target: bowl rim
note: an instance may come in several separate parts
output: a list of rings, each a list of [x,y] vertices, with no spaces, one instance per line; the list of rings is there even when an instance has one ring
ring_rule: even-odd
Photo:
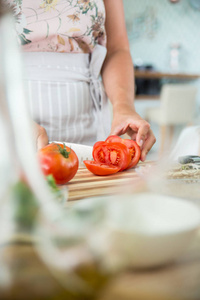
[[[139,228],[129,228],[131,227],[122,228],[121,225],[117,225],[116,222],[113,222],[109,221],[109,227],[112,229],[117,231],[121,233],[132,234],[151,237],[152,236],[170,236],[179,234],[184,233],[188,233],[199,229],[200,231],[200,206],[193,202],[190,202],[188,199],[176,197],[170,195],[166,195],[158,193],[150,192],[144,192],[135,194],[133,194],[142,196],[148,194],[161,196],[171,200],[174,201],[174,200],[181,205],[184,203],[184,205],[186,205],[192,209],[195,213],[195,219],[192,219],[192,223],[191,221],[190,224],[186,224],[185,226],[178,227],[174,226],[173,228],[168,228],[167,230],[157,231],[151,232],[143,230],[138,227]],[[123,198],[123,202],[125,202],[126,201],[126,197],[132,196],[132,194],[125,194]],[[115,197],[116,199],[119,197]],[[127,199],[128,200],[130,201],[130,199]]]

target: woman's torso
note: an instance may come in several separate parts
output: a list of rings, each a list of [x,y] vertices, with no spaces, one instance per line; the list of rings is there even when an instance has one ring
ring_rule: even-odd
[[[19,39],[24,51],[40,52],[48,51],[46,52],[88,53],[92,52],[96,44],[106,46],[105,21],[105,9],[103,0],[6,0],[13,5],[14,13],[16,17],[16,28]]]

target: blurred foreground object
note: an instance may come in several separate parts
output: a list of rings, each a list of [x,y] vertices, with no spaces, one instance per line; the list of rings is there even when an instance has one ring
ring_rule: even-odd
[[[191,241],[195,236],[200,225],[200,208],[190,202],[174,197],[148,191],[134,194],[125,194],[122,201],[121,196],[109,197],[104,199],[98,198],[92,198],[86,201],[93,203],[105,201],[107,203],[105,211],[106,215],[106,222],[98,231],[103,233],[92,238],[91,243],[94,250],[101,252],[104,248],[104,262],[106,266],[115,266],[119,260],[119,257],[124,257],[123,264],[130,268],[145,269],[160,266],[164,266],[173,262],[180,258],[187,249]]]
[[[1,14],[0,23],[0,134],[1,138],[0,159],[0,291],[0,299],[35,299],[54,299],[61,296],[65,299],[91,299],[98,293],[101,286],[105,284],[109,272],[101,268],[101,263],[93,254],[87,244],[88,235],[95,229],[95,225],[101,217],[101,210],[98,216],[90,210],[88,214],[84,211],[66,210],[58,198],[57,189],[50,190],[49,186],[42,173],[36,155],[33,130],[27,107],[27,96],[24,91],[23,80],[23,64],[14,32],[14,21],[10,14]]]
[[[0,162],[1,166],[0,171],[0,181],[1,185],[0,196],[0,200],[7,205],[9,205],[9,196],[13,189],[20,183],[21,185],[17,187],[16,193],[25,185],[35,197],[37,204],[40,208],[43,214],[49,217],[59,212],[59,207],[56,203],[41,172],[39,164],[36,158],[36,152],[34,140],[33,125],[28,113],[26,96],[24,91],[23,80],[23,66],[20,53],[14,33],[14,21],[10,14],[6,13],[0,18],[0,94],[0,118],[2,145],[1,149]],[[29,193],[25,192],[26,196]]]

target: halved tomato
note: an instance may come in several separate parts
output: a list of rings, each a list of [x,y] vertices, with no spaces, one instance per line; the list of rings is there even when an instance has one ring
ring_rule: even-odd
[[[130,139],[123,139],[120,137],[115,135],[111,135],[104,141],[109,142],[120,142],[125,145],[126,145],[129,150],[131,158],[130,164],[128,165],[127,169],[129,169],[135,166],[139,161],[141,155],[141,151],[139,145],[134,141]]]
[[[94,161],[87,160],[83,161],[87,169],[91,172],[96,175],[103,176],[110,175],[116,173],[120,170],[120,167],[116,166],[110,165],[99,163],[95,161]]]
[[[95,144],[93,148],[93,157],[96,162],[102,163],[110,165],[117,166],[120,168],[120,172],[127,168],[130,163],[131,159],[131,156],[129,150],[125,144],[121,143],[103,142],[101,143]]]

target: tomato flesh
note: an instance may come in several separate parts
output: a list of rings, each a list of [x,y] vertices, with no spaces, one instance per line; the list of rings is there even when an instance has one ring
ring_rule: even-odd
[[[118,155],[117,151],[111,151],[110,154],[110,158],[111,164],[113,164],[114,165],[117,161],[118,163]]]
[[[106,140],[106,142],[120,142],[125,145],[126,145],[129,150],[130,155],[131,159],[129,165],[128,164],[127,169],[129,169],[135,166],[136,166],[139,161],[141,155],[141,151],[139,145],[134,141],[130,139],[122,139],[121,137],[114,135],[110,135]]]
[[[117,166],[121,169],[119,170],[122,171],[127,168],[129,164],[131,159],[129,151],[127,147],[123,144],[122,143],[102,142],[101,144],[97,144],[96,148],[94,144],[93,151],[93,156],[94,160],[100,163],[108,164],[109,165]]]
[[[129,166],[126,168],[129,169],[133,167],[136,166],[140,159],[141,153],[140,147],[139,146],[135,141],[127,139],[124,139],[123,142],[127,147],[128,148],[130,153],[131,159]]]
[[[100,142],[96,142],[93,147],[93,153],[92,153],[94,160],[99,162],[100,163],[105,163],[105,154],[102,148],[102,146],[106,143],[102,141],[98,141]]]
[[[87,169],[94,174],[99,176],[103,176],[110,175],[116,173],[120,170],[120,168],[116,166],[110,165],[99,163],[95,161],[94,161],[87,160],[83,161]]]

